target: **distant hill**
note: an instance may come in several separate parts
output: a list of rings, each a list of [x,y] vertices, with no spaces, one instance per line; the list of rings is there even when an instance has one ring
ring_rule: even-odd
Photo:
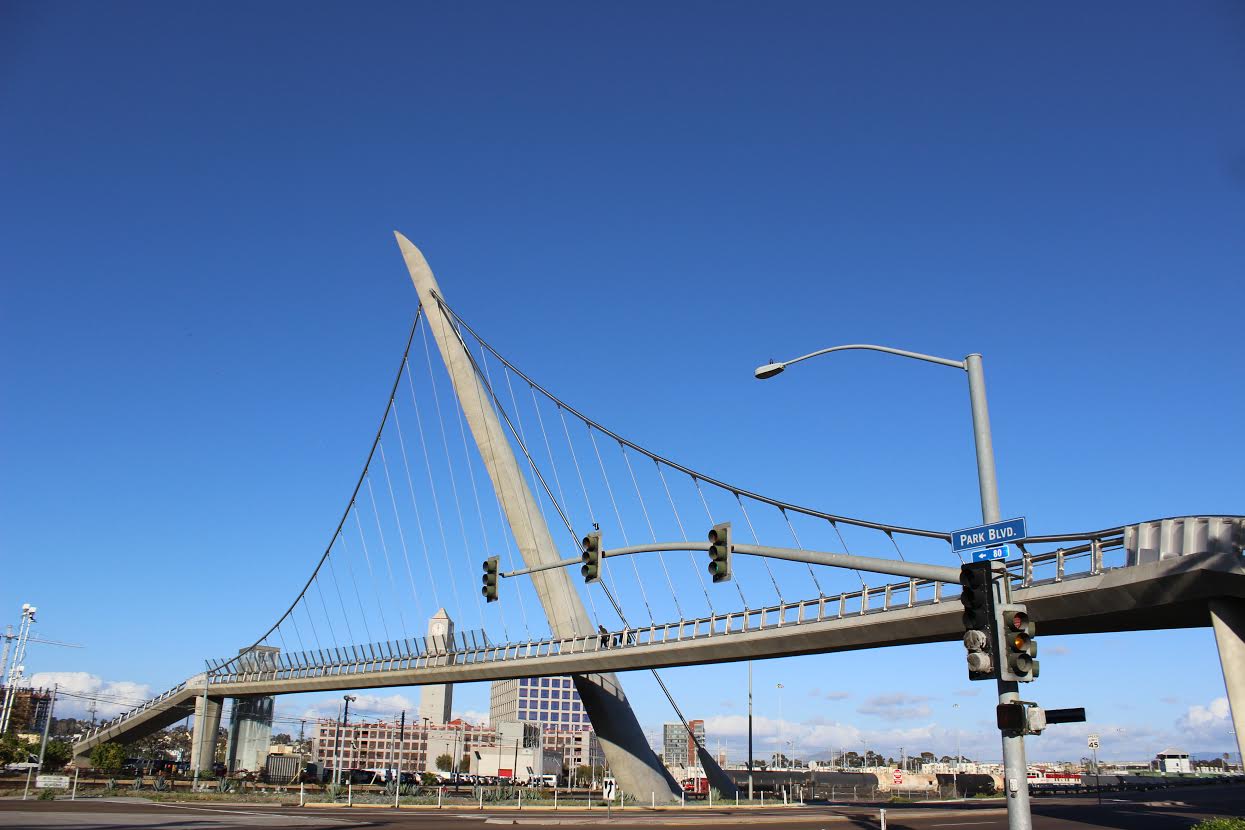
[[[1195,762],[1203,761],[1209,761],[1218,759],[1223,760],[1224,751],[1215,752],[1211,751],[1197,751],[1189,753],[1191,760]],[[1240,754],[1235,751],[1228,751],[1230,763],[1239,764],[1241,761]]]

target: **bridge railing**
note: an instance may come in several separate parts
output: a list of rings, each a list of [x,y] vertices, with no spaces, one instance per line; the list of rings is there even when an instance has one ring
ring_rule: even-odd
[[[366,674],[375,672],[532,659],[621,648],[642,647],[855,617],[940,603],[958,598],[958,587],[922,579],[912,578],[879,586],[863,586],[858,590],[731,612],[567,638],[552,638],[497,644],[462,637],[451,643],[412,640],[285,654],[278,665],[209,673],[209,685],[225,685],[249,682]],[[1104,549],[1119,548],[1118,540],[1035,554],[1027,552],[1007,564],[1010,576],[1017,588],[1095,575],[1110,567],[1104,557]]]
[[[622,648],[642,647],[876,614],[896,610],[931,605],[958,598],[958,587],[922,579],[912,578],[879,586],[864,585],[858,590],[731,612],[568,638],[552,638],[500,644],[492,643],[482,631],[461,632],[452,639],[425,637],[278,654],[268,652],[260,659],[208,661],[207,684],[212,687],[249,682],[353,675],[377,672],[521,660]],[[1091,540],[1086,544],[1036,554],[1023,549],[1020,557],[1005,563],[1015,589],[1098,575],[1108,570],[1137,564],[1126,555],[1122,537]],[[88,738],[161,704],[187,687],[184,682],[159,696],[93,729]]]
[[[181,692],[186,688],[187,682],[183,681],[159,695],[146,701],[139,705],[113,718],[98,724],[87,732],[84,739],[89,739],[135,716],[156,708]]]

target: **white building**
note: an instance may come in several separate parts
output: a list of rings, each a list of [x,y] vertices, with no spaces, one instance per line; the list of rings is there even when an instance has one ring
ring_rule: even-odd
[[[562,755],[543,746],[541,730],[538,725],[512,721],[499,724],[497,731],[497,743],[492,746],[483,746],[473,751],[471,774],[513,779],[521,784],[548,775],[560,775],[562,766]]]
[[[1158,753],[1151,766],[1155,770],[1166,773],[1192,773],[1193,769],[1188,753],[1174,748],[1168,748]]]

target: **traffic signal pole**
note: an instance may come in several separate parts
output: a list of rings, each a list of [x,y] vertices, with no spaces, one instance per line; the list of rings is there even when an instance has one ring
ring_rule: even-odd
[[[964,363],[968,376],[983,523],[993,523],[1001,520],[995,463],[981,354],[973,354],[966,357]],[[1004,787],[1006,792],[1009,830],[1032,830],[1023,731],[1005,730],[1002,734],[1004,773]],[[993,565],[998,593],[996,601],[1007,604],[1011,601],[1010,579],[1004,562],[996,560]],[[1020,699],[1017,682],[1001,680],[997,680],[998,704],[1016,703]]]

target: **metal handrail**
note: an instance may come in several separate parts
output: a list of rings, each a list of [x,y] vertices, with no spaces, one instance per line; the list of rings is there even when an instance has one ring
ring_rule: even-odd
[[[372,654],[363,658],[323,660],[306,651],[283,654],[274,666],[257,666],[235,659],[207,672],[207,685],[226,686],[246,680],[284,679],[428,667],[435,664],[505,662],[618,647],[625,648],[742,633],[772,627],[797,625],[939,603],[945,599],[941,583],[915,577],[884,585],[800,600],[636,628],[564,638],[531,639],[500,644],[489,642],[465,648],[427,648],[427,637],[368,644]],[[1096,539],[1087,544],[1034,554],[1021,547],[1022,557],[1006,562],[1008,576],[1021,588],[1096,575],[1102,550],[1122,547],[1123,537]],[[91,738],[170,698],[187,688],[186,681],[90,731]],[[1054,564],[1060,573],[1048,580],[1032,580],[1034,567]],[[1090,560],[1090,569],[1069,575],[1065,570],[1068,562]],[[340,658],[346,651],[359,654],[360,646],[347,646],[330,649]],[[919,595],[933,588],[933,596],[923,600]],[[221,671],[228,665],[238,666],[238,672]]]

